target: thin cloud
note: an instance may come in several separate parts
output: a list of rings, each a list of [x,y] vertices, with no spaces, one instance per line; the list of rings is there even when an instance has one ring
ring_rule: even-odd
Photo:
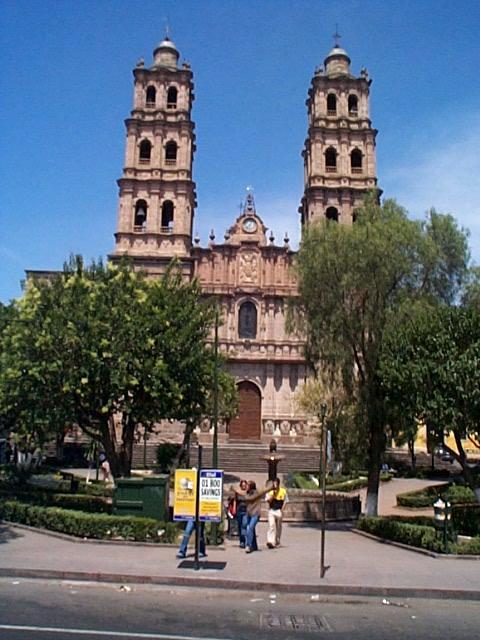
[[[4,246],[0,246],[0,257],[6,258],[6,259],[19,265],[24,266],[24,259],[18,254],[15,251]]]
[[[470,243],[474,259],[480,263],[480,182],[478,175],[480,140],[480,116],[476,115],[461,119],[454,128],[447,123],[430,132],[427,149],[422,145],[418,145],[410,151],[408,162],[386,171],[381,181],[387,197],[394,197],[416,218],[423,216],[427,210],[433,207],[439,212],[452,214],[460,224],[470,230]]]

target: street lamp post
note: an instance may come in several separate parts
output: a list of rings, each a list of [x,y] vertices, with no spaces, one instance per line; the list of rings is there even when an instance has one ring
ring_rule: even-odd
[[[218,306],[216,306],[215,314],[214,339],[214,364],[213,387],[213,411],[212,420],[213,432],[212,455],[212,466],[215,470],[218,465],[218,394],[218,339],[219,315]]]
[[[218,412],[219,396],[218,365],[218,339],[219,317],[219,312],[218,305],[216,305],[215,312],[214,341],[214,364],[213,387],[213,402],[212,423],[213,431],[212,454],[212,465],[213,469],[218,469]],[[217,522],[212,522],[212,535],[215,545],[217,544],[218,536],[218,526]]]
[[[325,534],[326,512],[326,477],[327,455],[327,435],[325,427],[325,420],[327,412],[327,405],[323,402],[320,407],[321,429],[321,442],[320,465],[320,475],[319,482],[321,481],[322,510],[321,517],[321,545],[320,568],[320,577],[323,578],[328,568],[325,564]]]
[[[433,505],[434,509],[434,520],[437,531],[442,532],[444,552],[448,554],[448,538],[452,515],[451,504],[447,501],[439,497]]]

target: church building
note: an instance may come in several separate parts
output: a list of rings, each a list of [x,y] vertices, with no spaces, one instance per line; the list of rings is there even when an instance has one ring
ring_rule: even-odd
[[[243,211],[219,239],[211,233],[208,246],[201,246],[199,237],[192,237],[196,198],[193,168],[196,141],[192,110],[194,98],[193,73],[188,63],[179,64],[179,52],[171,40],[166,38],[154,49],[152,66],[146,66],[142,60],[134,70],[134,102],[130,117],[126,121],[127,134],[124,170],[119,182],[118,220],[112,262],[128,256],[136,266],[154,277],[162,274],[173,257],[177,258],[185,278],[197,278],[205,294],[218,298],[222,317],[219,333],[219,347],[227,362],[227,368],[237,381],[239,396],[239,414],[229,425],[220,425],[220,439],[226,442],[268,442],[274,437],[284,444],[314,444],[316,439],[311,423],[297,406],[296,397],[308,375],[301,339],[287,332],[285,326],[287,301],[297,291],[292,265],[294,255],[287,236],[277,245],[272,233],[268,234],[251,192],[247,192]],[[376,132],[369,119],[369,94],[371,81],[365,68],[356,77],[350,70],[350,57],[337,43],[314,74],[307,98],[308,131],[303,152],[304,168],[304,191],[299,210],[302,229],[312,221],[323,220],[341,224],[352,224],[366,191],[376,188],[375,147]],[[211,437],[207,423],[201,436],[206,443]],[[180,425],[168,425],[172,435],[180,433]]]

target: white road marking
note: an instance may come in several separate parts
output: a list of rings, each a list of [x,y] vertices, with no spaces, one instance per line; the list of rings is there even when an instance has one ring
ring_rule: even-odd
[[[0,624],[0,630],[21,631],[59,633],[75,635],[91,635],[112,637],[133,638],[152,640],[228,640],[224,638],[217,638],[171,634],[146,633],[136,632],[125,632],[109,630],[83,629],[34,626],[20,625],[10,625]]]

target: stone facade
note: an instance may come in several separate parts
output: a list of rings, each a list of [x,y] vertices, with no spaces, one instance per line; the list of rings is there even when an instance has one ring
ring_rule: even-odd
[[[301,338],[286,331],[286,310],[289,298],[297,293],[292,263],[294,256],[287,236],[279,247],[271,234],[267,239],[266,228],[256,210],[253,194],[248,191],[243,211],[218,244],[212,232],[208,246],[202,247],[198,238],[191,238],[196,201],[192,170],[195,147],[194,123],[191,118],[193,98],[193,77],[189,65],[178,66],[178,50],[167,37],[155,50],[153,65],[147,69],[142,61],[134,71],[134,107],[128,120],[125,165],[119,184],[120,193],[115,252],[109,258],[115,262],[125,255],[152,277],[161,275],[173,257],[179,259],[185,278],[197,278],[205,294],[218,298],[223,317],[219,332],[219,349],[227,358],[227,368],[237,380],[240,400],[239,415],[229,425],[221,425],[221,438],[228,440],[268,441],[274,436],[285,443],[311,444],[315,441],[311,422],[298,408],[296,398],[308,375]],[[366,69],[357,78],[350,73],[350,58],[337,44],[325,59],[325,67],[316,70],[308,96],[308,133],[303,154],[305,170],[305,189],[300,208],[302,228],[312,220],[328,220],[351,224],[367,190],[376,188],[375,151],[375,131],[371,126],[368,103],[370,83]],[[181,426],[170,423],[161,427],[164,435],[178,433]],[[204,440],[209,438],[209,427],[204,424]]]

